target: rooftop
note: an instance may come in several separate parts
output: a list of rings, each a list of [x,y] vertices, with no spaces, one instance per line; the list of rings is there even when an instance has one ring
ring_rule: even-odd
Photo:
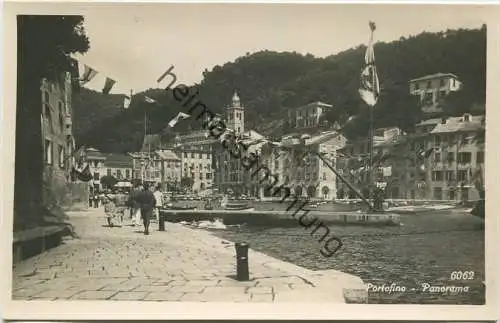
[[[86,154],[86,158],[92,160],[105,160],[106,158],[107,157],[98,150],[92,147],[90,147],[85,150]]]
[[[169,150],[158,150],[160,151],[156,151],[156,153],[158,156],[160,158],[164,160],[180,160],[180,159],[173,151]]]
[[[308,107],[317,106],[326,108],[330,108],[334,106],[331,105],[320,101],[315,101],[317,102],[312,102],[306,105],[300,107],[299,109],[305,108]]]
[[[142,152],[153,151],[160,148],[162,143],[161,140],[161,135],[157,134],[149,134],[144,137],[143,143],[141,149]]]
[[[470,120],[465,122],[464,117],[451,117],[446,119],[446,123],[441,123],[437,124],[435,128],[430,132],[433,134],[442,133],[465,132],[472,132],[477,131],[483,128],[484,126],[483,122],[484,116],[470,116]]]
[[[111,154],[106,154],[106,160],[104,161],[104,165],[111,168],[132,168],[133,164],[131,156],[122,154],[110,153]]]
[[[451,73],[444,73],[438,72],[440,73],[436,73],[428,75],[413,79],[409,81],[410,83],[413,82],[429,80],[433,79],[446,78],[453,78],[457,79],[458,77],[455,75]]]

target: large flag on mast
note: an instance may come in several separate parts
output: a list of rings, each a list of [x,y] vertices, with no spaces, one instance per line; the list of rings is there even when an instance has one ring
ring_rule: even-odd
[[[374,50],[373,47],[373,37],[376,27],[374,22],[370,22],[369,24],[371,32],[368,46],[365,55],[365,66],[361,72],[360,81],[360,87],[359,92],[361,97],[369,106],[373,107],[377,102],[380,93],[380,89],[378,76],[376,71]]]

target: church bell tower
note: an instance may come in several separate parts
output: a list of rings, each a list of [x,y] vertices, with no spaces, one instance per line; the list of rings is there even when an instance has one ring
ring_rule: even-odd
[[[231,105],[226,108],[226,111],[227,127],[234,130],[236,135],[240,134],[244,132],[244,108],[241,104],[240,99],[237,93],[235,92],[232,98]]]

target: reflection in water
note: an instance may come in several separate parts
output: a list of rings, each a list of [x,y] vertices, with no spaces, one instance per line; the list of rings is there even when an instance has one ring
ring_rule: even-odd
[[[402,227],[329,226],[333,234],[342,239],[343,247],[333,257],[325,258],[320,253],[321,245],[301,227],[253,226],[229,227],[225,230],[212,231],[214,234],[228,240],[248,241],[252,248],[277,258],[314,270],[334,269],[359,276],[367,283],[378,285],[395,283],[406,287],[405,293],[396,293],[370,292],[370,303],[409,303],[432,304],[484,304],[485,297],[484,278],[485,267],[484,256],[484,232],[482,221],[469,215],[442,211],[417,215],[402,215]],[[435,293],[411,291],[425,283],[441,286],[469,286],[469,293]],[[474,279],[467,281],[450,281],[450,274],[456,271],[474,271]]]

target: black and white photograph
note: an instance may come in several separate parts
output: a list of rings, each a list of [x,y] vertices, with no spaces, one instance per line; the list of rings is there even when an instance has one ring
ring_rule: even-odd
[[[14,199],[2,225],[12,238],[4,249],[12,253],[10,301],[26,301],[26,311],[39,300],[61,305],[83,301],[97,301],[127,308],[128,304],[238,303],[359,305],[482,305],[485,312],[495,300],[486,297],[492,273],[485,248],[489,225],[498,226],[486,213],[486,124],[488,52],[491,32],[499,27],[491,22],[497,7],[465,5],[395,5],[208,3],[5,3],[4,14],[11,22],[11,67],[14,72],[11,113],[12,165],[6,167]]]

